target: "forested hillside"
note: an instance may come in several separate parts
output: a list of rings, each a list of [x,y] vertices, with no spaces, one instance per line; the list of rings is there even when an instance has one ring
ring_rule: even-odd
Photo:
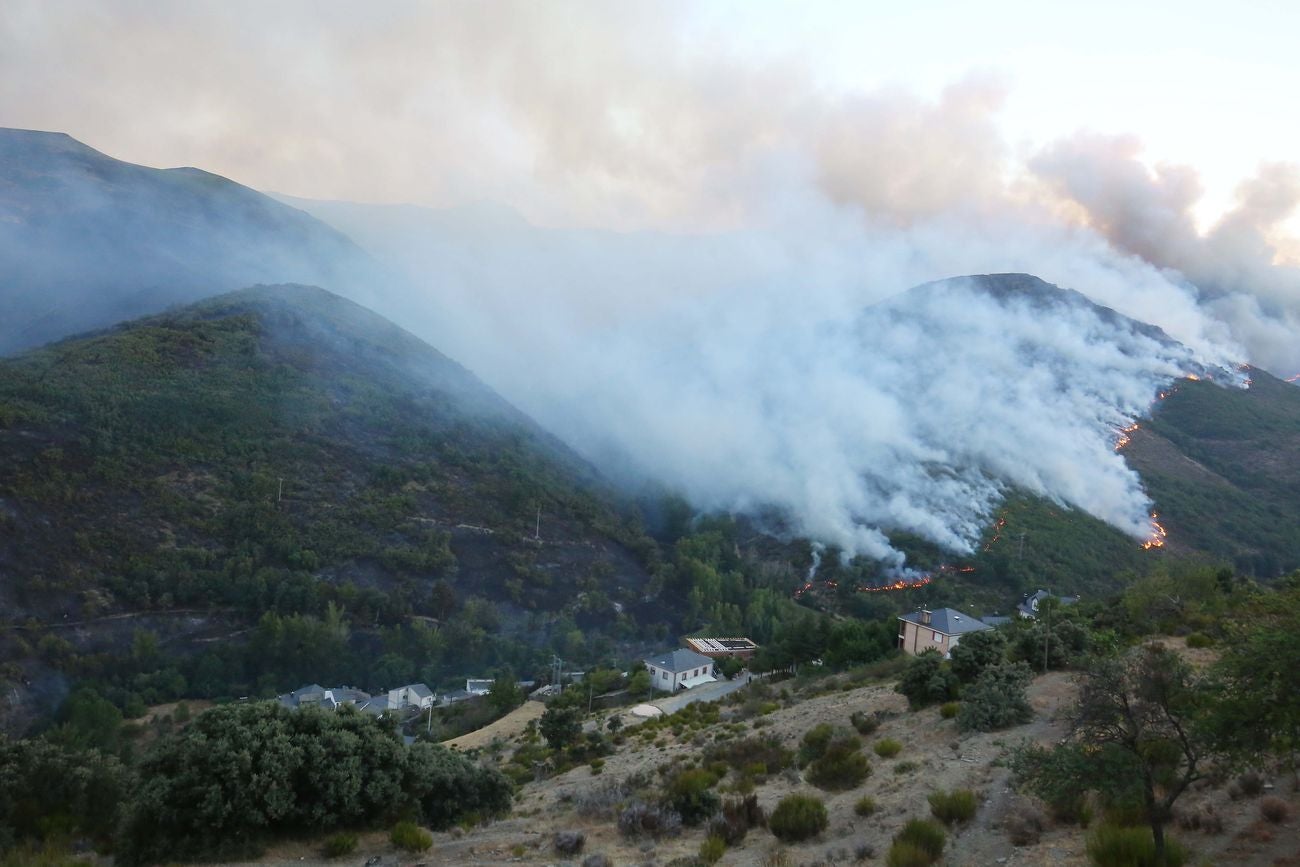
[[[350,678],[363,682],[472,673],[479,666],[529,660],[552,634],[582,642],[581,627],[596,626],[605,637],[639,635],[640,606],[657,554],[635,516],[620,511],[593,471],[457,365],[381,318],[322,290],[282,285],[245,291],[0,362],[0,594],[5,612],[9,680],[36,682],[49,665],[74,677],[108,675],[145,635],[128,670],[147,671],[176,644],[201,653],[190,663],[175,662],[157,699],[179,691],[218,695],[296,686],[299,679]],[[342,620],[371,631],[354,654],[337,653]],[[248,633],[258,649],[246,658],[239,643],[207,639]],[[36,671],[12,661],[41,659]]]

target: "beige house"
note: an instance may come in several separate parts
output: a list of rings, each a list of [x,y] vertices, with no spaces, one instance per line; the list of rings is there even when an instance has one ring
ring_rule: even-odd
[[[952,648],[959,643],[961,636],[969,633],[987,630],[993,628],[980,620],[950,608],[932,610],[923,609],[900,616],[899,648],[911,655],[917,655],[931,649],[938,651],[946,659]]]

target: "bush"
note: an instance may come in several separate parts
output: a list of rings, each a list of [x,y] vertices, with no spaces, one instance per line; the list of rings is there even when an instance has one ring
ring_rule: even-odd
[[[940,706],[940,714],[943,719],[952,719],[957,716],[961,703],[953,701],[954,702],[946,702]]]
[[[871,769],[868,760],[860,751],[860,744],[836,743],[823,756],[809,764],[806,776],[808,781],[819,788],[832,791],[841,791],[859,786],[870,774]]]
[[[1262,818],[1271,823],[1276,824],[1284,823],[1290,818],[1291,808],[1288,802],[1278,797],[1271,796],[1260,800],[1260,813]]]
[[[910,760],[906,760],[893,765],[893,772],[898,775],[904,775],[910,773],[918,768],[920,766],[915,762]]]
[[[1046,825],[1045,818],[1042,814],[1035,810],[1014,812],[1004,821],[1004,827],[1009,841],[1015,846],[1024,846],[1037,844]]]
[[[958,678],[939,654],[934,651],[928,651],[912,658],[896,686],[896,691],[907,697],[910,706],[915,709],[941,702],[956,699],[959,686]]]
[[[323,849],[325,857],[330,858],[339,857],[353,853],[357,847],[358,839],[356,833],[340,832],[328,837],[325,841]]]
[[[930,794],[928,798],[932,814],[946,825],[968,822],[975,815],[978,805],[978,800],[974,793],[969,790],[954,790],[950,792],[937,791]]]
[[[801,742],[798,754],[798,763],[801,768],[824,755],[834,741],[852,740],[852,735],[845,732],[828,723],[821,723],[806,732]]]
[[[721,838],[727,846],[735,846],[743,840],[750,828],[764,826],[768,817],[758,803],[757,796],[751,794],[743,798],[732,798],[723,803],[722,810],[710,819],[706,829],[706,836]]]
[[[577,830],[557,831],[553,839],[553,845],[556,852],[562,855],[570,856],[579,854],[585,846],[585,833]]]
[[[720,798],[710,788],[718,781],[713,774],[704,769],[687,769],[677,774],[669,784],[664,799],[665,805],[678,814],[686,825],[694,826],[704,821],[718,809]]]
[[[880,723],[880,717],[876,714],[869,714],[859,711],[853,713],[850,718],[850,721],[856,731],[863,735],[873,734],[879,727]]]
[[[946,840],[946,835],[942,827],[932,821],[920,819],[914,819],[908,821],[895,837],[895,842],[901,842],[913,846],[929,855],[932,862],[938,860],[942,854]]]
[[[605,855],[601,853],[594,853],[586,857],[582,863],[582,867],[613,867],[612,861]]]
[[[813,796],[800,794],[791,794],[782,799],[769,817],[769,828],[776,837],[787,842],[796,842],[808,839],[822,832],[828,826],[828,815],[825,807],[821,800]]]
[[[657,838],[675,836],[681,833],[682,821],[680,815],[665,807],[649,805],[639,802],[634,802],[628,806],[619,814],[618,825],[620,832],[627,837],[634,837],[648,836]]]
[[[704,752],[703,758],[705,762],[711,765],[715,762],[724,762],[733,769],[745,769],[745,773],[754,776],[776,773],[795,763],[795,753],[782,745],[779,737],[772,735],[762,735],[710,745]],[[758,764],[763,765],[763,771],[755,774],[751,769]]]
[[[962,683],[973,683],[985,669],[1004,664],[1007,648],[1007,642],[1002,632],[994,630],[987,630],[962,636],[960,643],[950,651],[950,663],[952,671]]]
[[[1208,648],[1214,644],[1214,638],[1199,632],[1193,632],[1186,637],[1187,648],[1198,649]]]
[[[1033,713],[1025,694],[1025,689],[1032,677],[1030,670],[1024,662],[987,668],[965,692],[957,716],[957,728],[962,731],[993,731],[1025,723],[1032,719]]]
[[[889,849],[886,858],[886,867],[928,867],[936,861],[928,852],[912,844],[896,840]]]
[[[413,852],[425,851],[432,846],[432,835],[412,822],[405,821],[395,824],[390,833],[390,842],[397,848]]]
[[[1178,825],[1186,830],[1198,830],[1208,834],[1217,834],[1223,831],[1223,820],[1211,803],[1203,803],[1198,808],[1178,813]]]
[[[1154,841],[1150,829],[1143,827],[1132,827],[1122,828],[1103,824],[1087,837],[1086,850],[1091,863],[1096,867],[1157,867]],[[1166,858],[1165,867],[1181,867],[1187,860],[1186,852],[1180,844],[1166,835]]]
[[[706,864],[712,864],[717,862],[725,853],[727,846],[726,842],[721,838],[709,835],[701,845],[699,855],[699,859]]]
[[[868,817],[875,813],[877,807],[876,803],[872,797],[864,795],[855,802],[854,809],[855,814],[861,817]]]
[[[1262,777],[1256,772],[1252,771],[1248,771],[1238,777],[1237,782],[1239,788],[1246,796],[1255,797],[1262,793],[1264,782]]]
[[[902,745],[898,740],[887,738],[874,743],[873,750],[879,757],[888,759],[896,756],[902,749]]]

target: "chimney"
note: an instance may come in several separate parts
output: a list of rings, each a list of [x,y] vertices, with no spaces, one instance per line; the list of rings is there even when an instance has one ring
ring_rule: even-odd
[[[930,625],[931,621],[931,611],[924,609],[920,611],[921,617],[920,621],[922,625]]]

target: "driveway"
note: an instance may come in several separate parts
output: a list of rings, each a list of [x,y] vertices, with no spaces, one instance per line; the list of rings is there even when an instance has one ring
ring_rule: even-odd
[[[687,690],[680,691],[672,695],[657,699],[650,703],[658,707],[666,714],[670,714],[690,704],[701,701],[716,701],[741,688],[747,684],[747,678],[741,675],[730,681],[724,679]]]

